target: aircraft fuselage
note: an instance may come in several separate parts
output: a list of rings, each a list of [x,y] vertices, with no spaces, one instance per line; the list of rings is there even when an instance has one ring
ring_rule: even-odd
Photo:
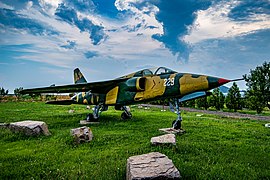
[[[78,93],[76,97],[73,98],[74,101],[79,104],[83,104],[92,105],[103,104],[111,106],[116,105],[123,105],[134,104],[162,99],[171,98],[180,98],[188,94],[195,92],[202,91],[206,91],[217,87],[230,81],[228,80],[209,76],[193,74],[183,73],[174,73],[172,74],[166,74],[154,75],[139,77],[132,77],[126,81],[118,83],[117,85],[104,94],[100,94],[88,92],[84,93]]]

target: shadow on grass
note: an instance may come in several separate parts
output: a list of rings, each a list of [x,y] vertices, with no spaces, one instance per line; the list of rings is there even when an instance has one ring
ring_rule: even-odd
[[[40,135],[30,136],[23,134],[25,133],[19,132],[14,132],[9,129],[0,128],[0,139],[6,142],[13,142],[20,141],[24,141],[28,140],[26,141],[37,140],[47,139],[51,136]]]
[[[70,127],[76,127],[81,125],[79,124],[81,120],[85,120],[88,113],[81,113],[79,114],[73,114],[61,115],[49,116],[45,116],[43,117],[43,121],[45,121],[50,128],[56,128],[63,127],[61,128]],[[99,121],[102,124],[112,124],[120,122],[128,121],[132,121],[132,119],[128,120],[122,120],[120,116],[117,115],[119,114],[108,114],[104,113],[100,116]],[[92,125],[90,126],[94,126],[96,125]],[[81,126],[83,126],[82,124]]]

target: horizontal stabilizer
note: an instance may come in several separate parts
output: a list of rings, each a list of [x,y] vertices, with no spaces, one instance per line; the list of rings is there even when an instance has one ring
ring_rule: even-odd
[[[73,100],[58,100],[56,101],[50,101],[46,102],[46,104],[61,105],[69,105],[74,104],[77,102]]]
[[[186,95],[179,99],[179,102],[182,102],[194,99],[201,97],[208,96],[212,94],[211,92],[199,91],[200,92],[196,92]]]

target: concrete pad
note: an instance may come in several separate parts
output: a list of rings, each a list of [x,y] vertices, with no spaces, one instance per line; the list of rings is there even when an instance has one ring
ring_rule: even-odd
[[[180,129],[168,128],[163,128],[158,130],[164,133],[171,134],[180,134],[185,133],[185,130]]]
[[[92,122],[84,120],[81,120],[80,123],[80,125],[84,125],[93,124],[99,124],[101,122]]]

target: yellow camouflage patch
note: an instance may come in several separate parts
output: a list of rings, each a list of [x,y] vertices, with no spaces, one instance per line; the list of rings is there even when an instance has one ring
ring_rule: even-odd
[[[106,95],[106,100],[105,104],[109,105],[113,104],[117,104],[116,103],[118,92],[119,87],[117,85],[116,87],[110,90]]]
[[[208,83],[207,76],[200,76],[197,78],[193,78],[191,74],[185,74],[184,76],[179,79],[180,87],[180,91],[181,95],[183,95],[187,94],[191,92],[194,92],[198,90],[207,90],[209,86],[208,87]]]
[[[88,104],[88,103],[87,99],[84,99],[83,102],[83,104]]]
[[[146,77],[145,86],[145,91],[136,93],[134,100],[136,101],[150,99],[159,96],[163,95],[165,91],[166,87],[164,85],[164,79],[162,79],[158,76],[155,76],[151,77]]]

